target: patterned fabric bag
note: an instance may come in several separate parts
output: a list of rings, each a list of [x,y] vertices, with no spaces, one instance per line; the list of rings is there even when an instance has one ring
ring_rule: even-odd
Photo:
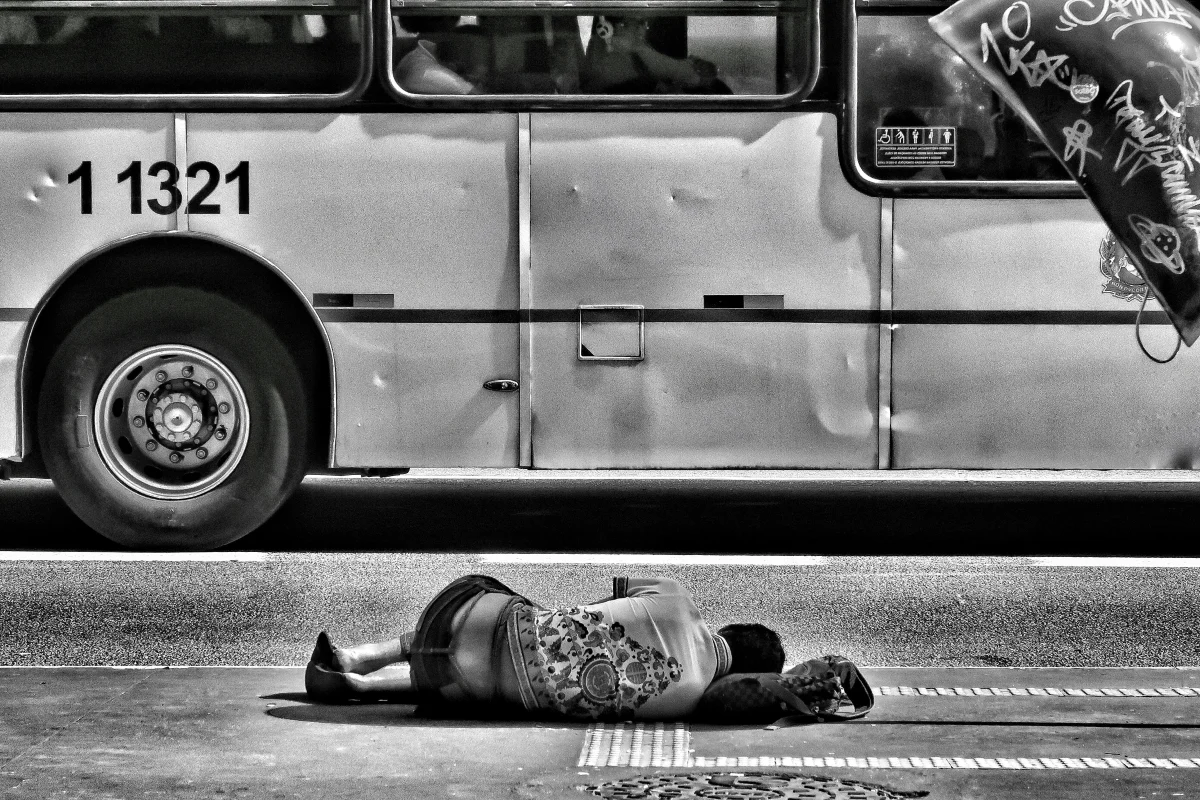
[[[808,722],[849,720],[864,716],[873,708],[874,696],[870,686],[853,663],[841,656],[828,655],[804,662],[784,673],[733,673],[714,681],[705,691],[694,714],[697,720],[721,723],[761,723],[774,721],[770,729]],[[852,706],[853,710],[842,711],[842,706]]]

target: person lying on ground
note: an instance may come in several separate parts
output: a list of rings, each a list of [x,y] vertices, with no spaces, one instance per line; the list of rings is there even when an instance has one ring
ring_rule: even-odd
[[[424,609],[415,630],[395,640],[338,648],[322,630],[306,670],[305,687],[311,700],[326,703],[381,700],[419,704],[474,704],[484,710],[580,719],[682,719],[691,715],[711,682],[731,673],[779,673],[786,657],[779,635],[760,623],[729,624],[713,634],[686,589],[674,580],[663,578],[614,578],[614,595],[604,600],[556,609],[542,608],[491,577],[470,574],[451,583]],[[382,668],[406,663],[409,670]]]

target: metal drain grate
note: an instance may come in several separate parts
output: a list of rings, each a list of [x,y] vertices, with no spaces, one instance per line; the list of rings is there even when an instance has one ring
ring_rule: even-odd
[[[735,772],[718,773],[653,774],[610,781],[581,788],[603,798],[618,800],[687,800],[691,798],[707,800],[895,800],[927,796],[928,792],[900,792],[860,782],[793,773]]]

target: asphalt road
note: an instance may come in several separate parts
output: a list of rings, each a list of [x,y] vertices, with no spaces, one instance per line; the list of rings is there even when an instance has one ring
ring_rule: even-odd
[[[546,606],[562,606],[607,595],[613,574],[672,576],[688,586],[710,624],[757,619],[779,630],[792,661],[834,652],[868,666],[1063,666],[1200,666],[1200,561],[1091,560],[1027,558],[897,557],[736,558],[488,554],[246,553],[177,555],[81,553],[72,556],[7,552],[0,563],[0,665],[301,665],[307,660],[316,631],[327,628],[338,643],[390,638],[412,627],[425,602],[448,581],[465,573],[490,573]]]
[[[825,473],[799,481],[774,473],[750,474],[712,473],[684,479],[663,479],[654,474],[582,473],[566,478],[517,472],[415,471],[411,475],[383,478],[310,477],[269,523],[226,549],[289,552],[363,551],[460,552],[486,551],[740,553],[987,555],[1054,554],[1200,555],[1200,541],[1192,533],[1192,521],[1200,518],[1200,484],[1186,481],[1144,484],[1109,475],[1078,479],[1065,489],[1050,479],[1015,487],[982,480],[877,482],[824,480]],[[58,498],[48,480],[0,481],[0,547],[19,549],[88,550],[116,549],[82,525]]]

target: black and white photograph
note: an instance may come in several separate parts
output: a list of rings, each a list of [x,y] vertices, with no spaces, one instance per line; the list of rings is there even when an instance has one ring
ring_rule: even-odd
[[[1192,0],[0,0],[0,799],[18,800],[1160,800],[1200,797],[1200,249],[1200,7]]]

